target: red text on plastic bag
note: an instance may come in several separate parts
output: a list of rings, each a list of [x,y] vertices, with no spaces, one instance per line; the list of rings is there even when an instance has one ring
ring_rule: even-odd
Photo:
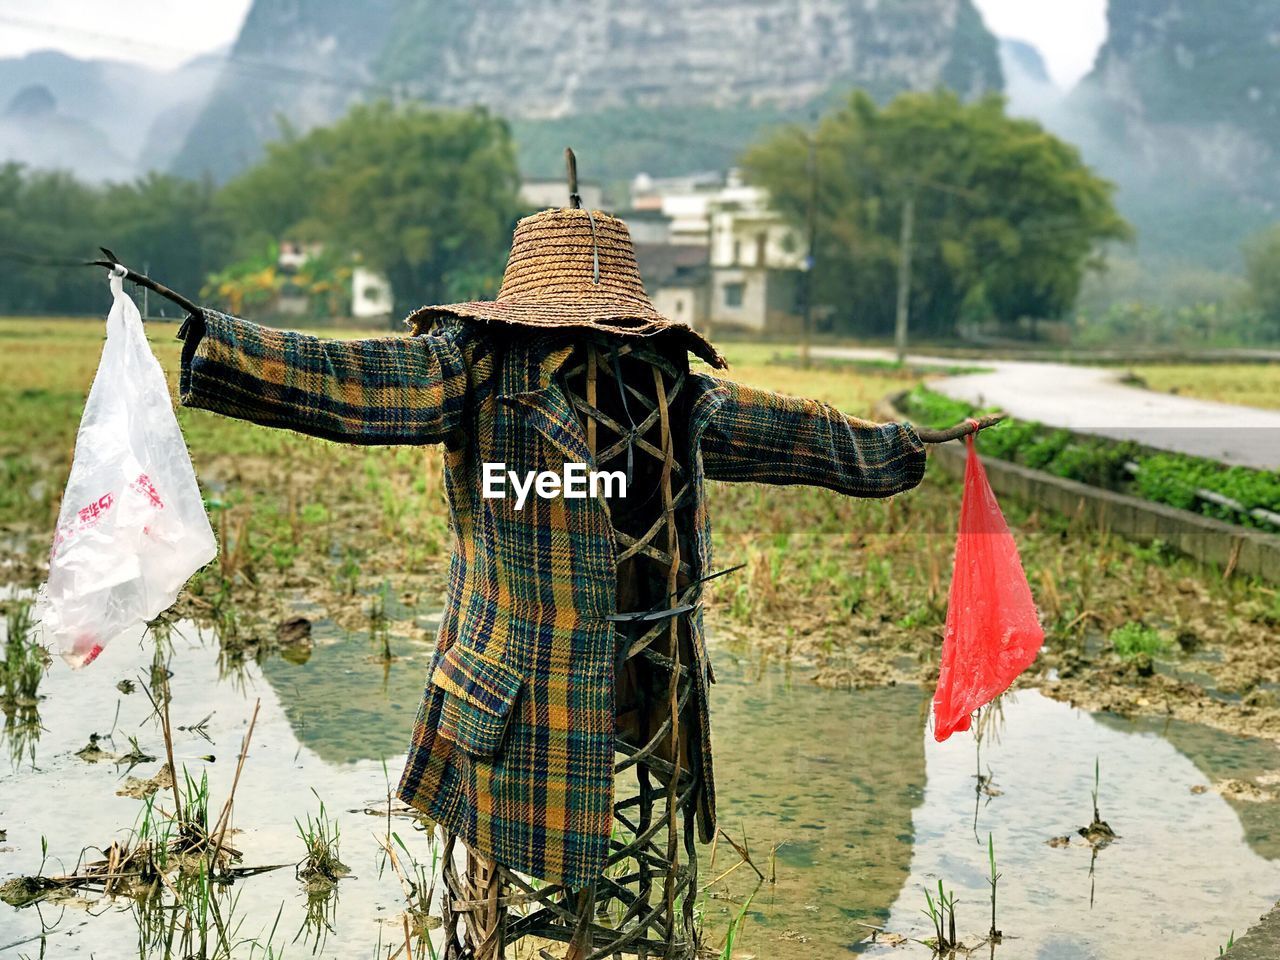
[[[969,436],[963,495],[939,679],[933,703],[935,738],[941,743],[954,732],[970,729],[971,714],[1001,694],[1034,660],[1043,643],[1043,632],[1015,543],[990,486],[985,471]]]

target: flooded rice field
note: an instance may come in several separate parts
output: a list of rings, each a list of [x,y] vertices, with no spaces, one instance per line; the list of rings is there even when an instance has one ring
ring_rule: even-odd
[[[1133,721],[1078,711],[1028,689],[1006,697],[979,729],[937,745],[926,728],[928,691],[912,684],[858,691],[826,690],[719,648],[713,701],[722,825],[777,882],[760,884],[725,843],[703,853],[705,939],[719,957],[728,928],[739,921],[733,956],[807,960],[856,953],[929,957],[925,891],[954,893],[957,937],[970,946],[983,943],[991,926],[989,836],[999,872],[995,954],[1015,958],[1163,957],[1202,960],[1248,926],[1280,897],[1280,750],[1270,742],[1236,737],[1184,722]],[[261,701],[226,840],[242,853],[241,867],[284,866],[238,880],[227,893],[222,919],[239,956],[386,957],[403,944],[404,891],[378,846],[388,831],[388,790],[397,777],[430,654],[428,643],[397,638],[391,663],[379,663],[371,637],[317,619],[310,655],[232,664],[191,624],[174,627],[168,660],[175,761],[197,779],[207,773],[211,810],[218,809],[231,788],[241,742]],[[0,878],[69,872],[139,826],[146,802],[120,793],[158,772],[165,746],[142,685],[151,681],[155,644],[121,639],[78,674],[55,662],[40,687],[40,728],[9,724],[0,785]],[[150,916],[126,895],[104,901],[82,890],[19,909],[0,904],[0,946],[9,956],[158,957],[167,918]],[[305,850],[294,820],[318,816],[321,801],[339,828],[338,855],[350,871],[328,897],[309,896],[294,871]],[[421,823],[393,808],[390,829],[427,874],[436,850]],[[1095,773],[1098,812],[1119,838],[1094,847],[1076,832],[1093,820]],[[415,627],[429,629],[433,617],[408,614]],[[99,754],[80,755],[95,733]],[[170,794],[161,788],[151,802],[164,807]],[[119,761],[133,751],[156,759]]]
[[[759,957],[838,956],[845,951],[928,956],[932,951],[910,940],[932,936],[924,892],[939,883],[957,897],[957,937],[970,946],[983,942],[991,926],[988,836],[993,840],[999,874],[997,927],[1005,936],[994,952],[1011,957],[1066,958],[1138,957],[1205,958],[1258,919],[1280,897],[1280,804],[1270,792],[1245,791],[1244,784],[1280,782],[1280,750],[1270,742],[1238,738],[1192,724],[1137,722],[1079,711],[1029,690],[1007,695],[983,730],[980,754],[983,782],[977,780],[979,753],[974,733],[959,734],[939,745],[925,729],[928,692],[906,686],[848,693],[822,691],[772,672],[759,677],[728,669],[722,656],[715,710],[726,829],[745,829],[761,844],[778,843],[778,884],[755,898],[746,939]],[[1096,760],[1099,812],[1120,837],[1097,850],[1075,832],[1091,822]],[[869,932],[865,924],[890,932],[876,944],[860,943]]]

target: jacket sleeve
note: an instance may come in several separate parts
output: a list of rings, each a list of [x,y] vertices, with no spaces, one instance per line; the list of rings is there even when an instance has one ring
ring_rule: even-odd
[[[184,324],[180,382],[181,403],[271,427],[280,427],[331,440],[359,444],[423,444],[441,441],[461,423],[468,375],[454,329],[439,335],[407,336],[347,341],[329,340],[265,327],[207,309]]]
[[[825,403],[767,392],[730,381],[699,375],[728,394],[712,414],[700,441],[705,474],[709,479],[820,486],[855,497],[887,497],[916,487],[922,479],[926,463],[925,446],[909,423],[875,424],[845,415]]]

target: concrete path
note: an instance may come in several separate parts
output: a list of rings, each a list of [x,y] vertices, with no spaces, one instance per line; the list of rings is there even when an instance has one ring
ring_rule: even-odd
[[[1144,390],[1118,382],[1123,370],[1062,364],[1004,360],[976,361],[911,355],[908,363],[928,367],[980,366],[987,372],[948,377],[933,382],[930,387],[948,396],[983,406],[996,406],[1018,418],[1111,438],[1135,441],[1154,448],[1214,459],[1228,464],[1280,471],[1280,411],[1263,410]],[[835,359],[893,360],[893,354],[886,350],[856,348],[815,348],[814,354]]]

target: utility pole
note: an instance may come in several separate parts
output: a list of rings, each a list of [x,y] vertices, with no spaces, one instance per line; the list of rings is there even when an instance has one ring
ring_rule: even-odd
[[[712,198],[708,196],[706,207],[707,232],[706,236],[707,248],[705,303],[706,311],[703,323],[703,333],[709,340],[713,332],[713,317],[715,306],[716,293],[715,274],[715,241],[714,218],[714,203]],[[694,307],[696,315],[696,301]]]
[[[809,194],[806,215],[806,267],[804,279],[804,290],[802,328],[801,365],[807,370],[811,364],[811,341],[813,321],[814,283],[813,277],[816,263],[817,202],[818,194],[817,139],[816,127],[808,136],[807,174],[809,183]]]
[[[913,239],[915,212],[915,195],[914,186],[909,189],[904,202],[902,217],[899,259],[897,302],[895,329],[895,341],[897,360],[900,366],[905,363],[907,350]]]

